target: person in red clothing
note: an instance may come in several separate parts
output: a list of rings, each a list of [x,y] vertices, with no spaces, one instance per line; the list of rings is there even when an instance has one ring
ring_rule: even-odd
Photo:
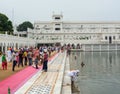
[[[48,68],[48,63],[47,65],[48,61],[48,58],[47,49],[44,49],[43,62],[43,69],[42,70],[46,72],[47,72]]]
[[[5,53],[3,53],[2,58],[2,66],[3,70],[6,69],[7,71],[7,62]]]

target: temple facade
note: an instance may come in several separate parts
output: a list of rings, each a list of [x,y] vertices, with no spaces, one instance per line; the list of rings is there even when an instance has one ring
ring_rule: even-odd
[[[51,21],[40,21],[34,22],[34,29],[30,29],[28,28],[27,32],[18,32],[15,28],[14,30],[14,34],[15,36],[4,34],[0,34],[0,51],[6,51],[8,47],[18,48],[26,46],[28,47],[33,46],[45,45],[44,44],[49,46],[50,45],[68,45],[68,44],[77,46],[78,44],[81,45],[82,45],[82,49],[86,51],[86,50],[90,51],[99,50],[99,51],[103,50],[120,50],[120,22],[91,22],[73,21],[64,21],[63,19],[63,15],[61,14],[53,14],[52,19]],[[24,36],[26,37],[23,37]]]
[[[37,40],[36,41],[36,42],[41,44],[44,43],[53,44],[58,43],[62,45],[67,44],[76,44],[74,45],[81,44],[119,44],[120,42],[120,22],[92,22],[70,21],[63,21],[63,15],[61,14],[53,14],[52,19],[51,21],[40,21],[34,22],[34,29],[28,29],[27,33],[29,38]]]

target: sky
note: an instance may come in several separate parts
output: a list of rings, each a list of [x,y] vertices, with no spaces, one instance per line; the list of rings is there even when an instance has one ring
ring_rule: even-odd
[[[33,21],[51,21],[52,19],[52,15],[54,11],[54,14],[63,14],[63,20],[66,21],[120,21],[120,0],[0,0],[0,13],[2,13],[6,15],[13,23],[14,24],[19,24],[25,21],[29,21],[33,23],[35,22]]]

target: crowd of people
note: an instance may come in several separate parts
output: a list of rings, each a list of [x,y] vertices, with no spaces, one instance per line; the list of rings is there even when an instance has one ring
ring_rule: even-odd
[[[31,66],[32,66],[36,68],[37,70],[39,67],[39,65],[43,65],[43,71],[47,72],[48,68],[47,66],[48,60],[48,59],[52,54],[60,51],[60,47],[56,46],[47,46],[49,47],[45,46],[40,46],[39,48],[35,47],[34,49],[33,47],[27,48],[28,47],[16,49],[8,48],[9,49],[5,52],[1,54],[2,69],[5,70],[7,70],[7,67],[8,63],[12,63],[12,71],[15,71],[15,67],[18,66],[18,67],[23,66],[21,67],[26,66],[28,66],[26,65]]]
[[[39,69],[39,66],[43,65],[42,66],[42,71],[47,72],[48,70],[48,58],[52,56],[51,55],[54,53],[57,53],[61,51],[62,54],[66,49],[67,55],[68,57],[70,54],[70,50],[73,48],[69,45],[66,46],[40,46],[38,49],[37,47],[33,48],[32,47],[28,48],[25,47],[25,48],[16,49],[8,48],[7,52],[3,53],[0,53],[1,57],[2,67],[3,70],[7,70],[7,67],[8,63],[12,63],[12,71],[16,71],[15,70],[16,65],[17,67],[32,66],[37,69]],[[72,77],[71,78],[72,86],[75,87],[75,83],[74,83],[77,79],[77,77],[80,71],[78,70],[72,70],[68,72],[68,76]],[[82,68],[84,65],[83,61],[81,64]],[[75,55],[75,59],[77,58]]]
[[[67,56],[70,55],[70,49],[73,48],[69,45],[64,45],[66,46],[41,46],[38,48],[39,47],[32,48],[34,47],[27,48],[27,47],[16,49],[10,48],[12,47],[8,48],[8,50],[6,52],[2,53],[1,60],[2,64],[0,65],[2,65],[2,69],[5,70],[7,70],[7,66],[9,62],[10,64],[12,61],[12,71],[15,71],[15,67],[18,66],[18,67],[23,66],[21,67],[26,66],[32,66],[36,68],[37,70],[39,67],[39,65],[43,65],[43,71],[47,72],[48,68],[47,67],[48,58],[50,57],[53,52],[59,52],[61,50],[62,53],[65,50],[67,50]]]

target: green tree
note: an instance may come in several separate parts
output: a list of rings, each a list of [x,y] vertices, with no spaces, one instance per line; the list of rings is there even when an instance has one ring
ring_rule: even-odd
[[[14,32],[13,31],[13,27],[12,23],[7,16],[1,13],[0,14],[0,32],[6,33],[4,32],[7,31],[10,33]]]
[[[33,29],[33,24],[31,22],[27,21],[24,22],[17,27],[17,30],[20,31],[27,31],[27,28],[29,28]]]

